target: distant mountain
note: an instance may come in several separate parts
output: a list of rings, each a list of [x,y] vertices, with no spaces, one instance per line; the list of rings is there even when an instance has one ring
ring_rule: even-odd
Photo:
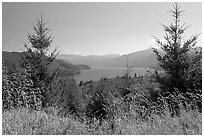
[[[101,55],[91,55],[87,56],[77,55],[65,55],[67,54],[58,55],[56,61],[52,64],[50,68],[57,68],[59,65],[62,71],[72,74],[75,74],[80,73],[80,69],[90,69],[90,67],[126,67],[128,61],[128,66],[131,66],[139,68],[158,68],[158,63],[155,54],[151,48],[148,49],[139,51],[124,55],[115,54]],[[21,59],[22,53],[18,52],[9,52],[3,51],[2,54],[2,59],[3,63],[7,68],[11,68],[15,67],[20,68],[19,61]],[[197,47],[193,49],[191,54],[195,53],[197,51],[202,51],[202,47]],[[75,64],[77,65],[72,65]]]
[[[98,55],[83,56],[79,55],[66,55],[64,54],[57,57],[58,59],[62,59],[67,60],[74,64],[84,64],[88,65],[92,67],[125,67],[127,64],[128,61],[128,65],[131,66],[140,68],[144,68],[153,67],[157,66],[157,60],[155,54],[154,54],[152,49],[151,48],[149,49],[131,53],[130,54],[122,55],[117,54],[103,55],[104,56]]]
[[[87,56],[77,55],[69,55],[63,54],[56,57],[59,59],[61,59],[69,61],[74,64],[85,64],[92,67],[101,67],[106,66],[107,62],[107,61],[111,60],[120,56],[119,54],[115,54],[101,55],[91,55]]]
[[[74,65],[70,62],[65,60],[60,59],[56,59],[49,67],[49,71],[52,72],[59,68],[59,71],[60,75],[73,76],[76,74],[79,74],[81,69],[92,69],[87,65]],[[7,70],[16,69],[20,71],[22,70],[22,69],[19,62],[21,59],[24,53],[20,52],[12,52],[2,51],[2,62],[3,64]]]
[[[149,49],[145,50],[139,51],[124,55],[118,57],[113,59],[107,63],[107,66],[112,67],[122,67],[127,66],[128,63],[128,66],[131,66],[139,68],[148,68],[157,66],[157,60],[155,54],[154,54],[152,49]]]

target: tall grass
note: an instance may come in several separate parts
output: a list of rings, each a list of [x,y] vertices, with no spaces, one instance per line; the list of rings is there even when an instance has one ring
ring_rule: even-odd
[[[104,120],[101,125],[96,119],[91,123],[86,119],[82,122],[78,119],[70,115],[66,117],[57,115],[57,109],[52,108],[48,111],[45,110],[41,111],[33,111],[24,108],[14,109],[8,111],[4,111],[2,117],[2,134],[5,135],[92,135],[98,135],[96,134],[105,135],[109,134],[122,135],[202,135],[202,114],[195,110],[191,110],[187,111],[182,109],[180,116],[171,117],[171,116],[167,109],[165,116],[161,117],[157,115],[151,115],[150,119],[143,121],[141,119],[137,119],[134,115],[130,115],[123,113],[118,114],[111,120]]]

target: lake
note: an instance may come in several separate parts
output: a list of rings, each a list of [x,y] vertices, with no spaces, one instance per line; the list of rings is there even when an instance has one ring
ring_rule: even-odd
[[[85,81],[94,80],[92,81],[101,80],[99,79],[105,77],[109,78],[113,78],[117,76],[121,76],[125,74],[126,70],[126,68],[122,67],[100,67],[98,68],[94,68],[87,70],[81,70],[81,73],[78,75],[77,75],[74,77],[77,83],[79,83],[81,81]],[[147,69],[145,68],[131,68],[130,76],[131,74],[132,76],[136,73],[138,75],[145,75],[143,74],[147,73]]]

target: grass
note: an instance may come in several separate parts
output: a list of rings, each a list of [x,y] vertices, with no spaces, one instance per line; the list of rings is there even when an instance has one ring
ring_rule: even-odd
[[[163,118],[156,116],[151,116],[151,120],[146,121],[142,121],[138,119],[133,116],[128,116],[123,114],[117,115],[115,119],[111,121],[112,120],[103,121],[102,125],[99,126],[99,122],[96,120],[90,124],[87,124],[88,121],[81,122],[77,119],[71,116],[67,117],[56,115],[57,110],[50,107],[50,111],[31,111],[24,108],[19,109],[15,109],[8,111],[4,111],[2,115],[2,134],[5,135],[99,135],[97,134],[104,135],[108,135],[112,134],[119,135],[202,135],[202,114],[196,111],[187,111],[189,112],[183,110],[180,117],[172,117],[167,113]],[[111,124],[113,124],[115,128],[111,130]]]

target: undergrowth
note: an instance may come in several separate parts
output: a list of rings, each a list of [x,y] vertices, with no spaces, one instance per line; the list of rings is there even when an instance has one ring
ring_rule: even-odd
[[[2,115],[2,134],[5,135],[92,135],[106,135],[110,134],[119,135],[177,135],[202,135],[202,114],[195,110],[191,110],[187,111],[184,109],[181,110],[180,116],[172,117],[167,109],[162,117],[154,114],[147,120],[137,119],[134,114],[136,112],[132,109],[129,113],[117,113],[112,120],[105,120],[100,123],[96,118],[90,123],[87,119],[81,120],[70,115],[66,117],[58,115],[58,110],[54,108],[50,108],[45,110],[39,111],[32,111],[28,109],[22,108],[17,109],[13,109],[8,111],[4,111]]]

